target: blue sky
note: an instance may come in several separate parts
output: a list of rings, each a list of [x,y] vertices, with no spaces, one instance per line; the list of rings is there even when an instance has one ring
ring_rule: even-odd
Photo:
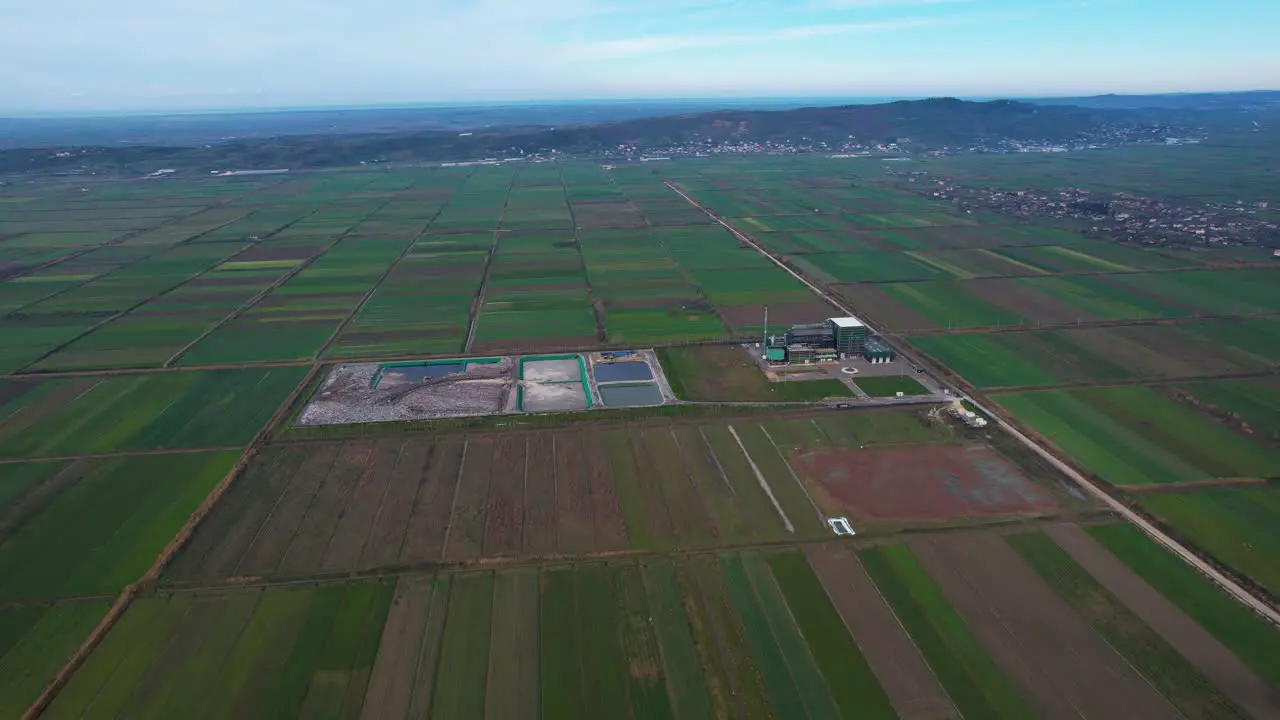
[[[512,101],[548,99],[756,96],[1014,96],[1280,88],[1280,0],[633,0],[0,0],[0,113],[100,110],[165,110],[429,102]]]

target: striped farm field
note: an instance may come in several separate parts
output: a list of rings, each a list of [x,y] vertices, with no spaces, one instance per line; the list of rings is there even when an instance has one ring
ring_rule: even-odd
[[[1280,631],[1223,591],[1187,564],[1158,545],[1135,527],[1125,523],[1092,526],[1087,531],[1112,553],[1232,651],[1270,683],[1280,687]]]
[[[304,376],[305,367],[280,367],[231,370],[175,372],[30,380],[7,380],[0,383],[4,400],[0,407],[0,456],[40,458],[117,451],[238,446],[248,443]]]
[[[363,704],[378,649],[380,633],[393,597],[394,585],[383,580],[326,586],[235,590],[206,596],[178,595],[138,599],[61,692],[43,717],[72,718],[91,712],[133,717],[175,717],[208,712],[217,717],[279,716],[284,715],[357,717]]]
[[[1070,455],[1080,464],[1115,485],[1148,485],[1213,478],[1270,477],[1280,474],[1280,451],[1239,434],[1147,387],[1119,387],[1039,392],[999,396],[998,403]]]
[[[0,465],[0,487],[9,492],[0,502],[5,524],[0,526],[0,601],[10,599],[111,595],[138,579],[149,569],[159,553],[240,456],[238,451],[213,453],[184,453],[110,458],[91,461]]]

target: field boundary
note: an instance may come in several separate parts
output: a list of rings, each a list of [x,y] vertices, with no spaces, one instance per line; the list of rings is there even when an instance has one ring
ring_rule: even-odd
[[[250,462],[273,429],[321,367],[315,363],[273,415],[257,432],[237,461],[189,517],[186,523],[171,540],[141,579],[126,586],[108,612],[74,653],[47,684],[41,693],[22,715],[22,720],[34,720],[44,712],[57,694],[87,659],[90,653],[97,647],[143,589],[154,582],[191,537],[195,530]]]

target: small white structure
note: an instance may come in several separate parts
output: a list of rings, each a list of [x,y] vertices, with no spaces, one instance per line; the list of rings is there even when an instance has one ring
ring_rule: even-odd
[[[828,525],[837,536],[853,536],[856,534],[849,520],[843,516],[839,518],[827,518]]]

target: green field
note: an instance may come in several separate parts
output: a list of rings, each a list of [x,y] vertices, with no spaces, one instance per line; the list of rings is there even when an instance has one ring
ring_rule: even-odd
[[[5,521],[0,526],[0,599],[109,595],[140,578],[200,503],[233,466],[239,451],[215,453],[189,453],[126,457],[56,464],[46,463],[33,468],[12,464],[0,465],[0,487],[19,480],[26,486],[2,506]]]
[[[1041,392],[999,396],[998,402],[1022,421],[1052,441],[1082,465],[1115,485],[1146,485],[1221,477],[1270,477],[1280,472],[1280,451],[1239,434],[1147,387],[1119,387]]]
[[[138,718],[164,718],[204,713],[217,717],[276,716],[284,715],[358,717],[395,584],[375,581],[307,588],[278,588],[235,591],[210,596],[184,595],[139,599],[58,696],[44,717],[68,718],[101,713]]]
[[[1031,567],[1040,575],[1097,630],[1099,634],[1137,670],[1141,673],[1187,717],[1231,717],[1238,714],[1231,703],[1204,678],[1202,674],[1096,580],[1044,533],[1011,534],[1005,538]]]
[[[1034,716],[1014,684],[996,665],[908,548],[902,545],[887,545],[858,552],[863,564],[947,692],[958,710],[967,717],[1030,718]]]
[[[1142,506],[1173,528],[1178,534],[1257,582],[1271,593],[1280,592],[1280,524],[1275,521],[1280,515],[1280,486],[1260,485],[1247,488],[1220,488],[1170,493],[1154,493],[1140,497]]]
[[[1061,331],[1039,331],[1014,333],[928,336],[912,338],[911,343],[978,387],[1012,387],[1050,385],[1074,381],[1121,379],[1134,377],[1134,371],[1076,342],[1073,336]]]
[[[248,443],[304,376],[305,367],[158,373],[110,376],[94,376],[31,381],[21,380],[0,381],[5,402],[0,408],[0,455],[7,457],[50,457],[127,450],[239,446]]]
[[[879,285],[880,290],[943,328],[963,328],[1022,324],[1024,318],[1016,312],[1000,307],[967,293],[963,282],[917,282]]]
[[[904,375],[898,376],[864,377],[855,380],[855,384],[867,394],[872,397],[892,397],[899,393],[906,395],[923,395],[928,394],[928,390],[912,377]]]
[[[19,718],[38,697],[46,685],[86,638],[107,610],[108,602],[73,603],[46,607],[30,606],[0,610],[0,718]]]
[[[1229,596],[1184,562],[1157,545],[1136,528],[1124,523],[1090,527],[1088,532],[1137,573],[1274,685],[1280,684],[1280,631]]]
[[[770,382],[741,347],[733,346],[709,345],[658,349],[658,356],[672,389],[680,399],[706,402],[725,401],[796,402],[814,402],[830,397],[849,397],[854,392],[842,382],[830,379]]]
[[[1262,378],[1254,380],[1222,380],[1179,385],[1178,389],[1190,395],[1211,412],[1224,413],[1247,424],[1252,431],[1263,437],[1280,437],[1280,382],[1273,378]]]

